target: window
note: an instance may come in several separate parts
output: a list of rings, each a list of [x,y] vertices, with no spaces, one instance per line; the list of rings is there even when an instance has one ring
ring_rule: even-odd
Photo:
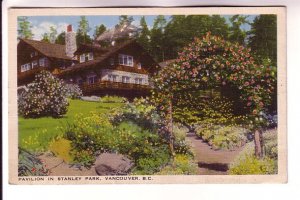
[[[108,75],[108,80],[113,82],[117,82],[117,77],[119,76],[115,75]]]
[[[128,55],[120,54],[119,55],[119,63],[120,65],[133,66],[133,57]]]
[[[82,79],[78,79],[77,82],[77,83],[79,86],[83,85],[83,80]]]
[[[114,65],[114,58],[111,58],[109,59],[110,65]]]
[[[88,60],[93,60],[93,53],[91,52],[89,53],[88,54]]]
[[[122,76],[122,82],[125,83],[130,83],[130,77],[126,76]]]
[[[85,61],[85,54],[81,54],[83,55],[80,55],[80,63],[86,62]]]
[[[137,65],[138,69],[141,69],[141,63],[138,63]]]
[[[92,76],[88,77],[88,84],[91,84],[96,83],[96,76]]]
[[[143,84],[143,79],[141,78],[135,78],[135,84]]]
[[[23,72],[27,71],[31,69],[31,64],[29,63],[25,63],[27,64],[21,65],[21,72]]]
[[[32,69],[38,66],[38,61],[36,60],[35,59],[32,63]]]
[[[40,58],[39,61],[39,66],[43,66],[44,68],[45,64],[45,58]]]

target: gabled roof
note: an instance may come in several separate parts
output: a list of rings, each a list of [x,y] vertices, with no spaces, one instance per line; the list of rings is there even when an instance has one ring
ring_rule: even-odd
[[[63,74],[66,74],[70,72],[74,72],[82,69],[86,69],[90,67],[91,68],[95,66],[93,65],[99,64],[107,59],[113,54],[126,47],[132,44],[134,44],[139,46],[142,48],[135,40],[129,40],[114,46],[109,46],[111,47],[107,48],[107,52],[105,52],[100,56],[96,58],[93,60],[87,62],[81,63],[76,64],[71,67],[66,69],[61,72],[61,76]],[[148,56],[152,59],[153,63],[156,63],[150,56]]]
[[[72,58],[67,56],[66,53],[65,45],[56,44],[40,41],[33,40],[27,39],[19,39],[22,41],[26,43],[31,46],[42,54],[48,57],[52,58],[56,58],[68,60],[72,60]]]

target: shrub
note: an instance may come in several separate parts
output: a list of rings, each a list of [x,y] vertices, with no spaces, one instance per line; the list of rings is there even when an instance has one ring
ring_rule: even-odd
[[[65,84],[66,93],[66,97],[68,98],[75,99],[80,99],[78,98],[82,97],[82,91],[78,85],[76,84]]]
[[[19,97],[18,102],[18,106],[20,114],[27,118],[34,118],[46,116],[59,117],[65,114],[67,111],[68,102],[66,96],[65,97],[66,91],[63,82],[53,76],[50,72],[46,71],[42,71],[35,76],[35,80],[27,86],[28,90],[23,92]]]
[[[127,102],[127,99],[124,97],[115,96],[111,96],[105,95],[107,96],[101,97],[99,101],[102,103],[123,103]]]
[[[206,126],[197,126],[195,130],[196,130],[196,134],[215,149],[224,149],[233,150],[242,146],[246,143],[247,139],[246,135],[249,131],[247,129],[239,127],[233,126],[208,125]]]
[[[238,161],[235,161],[238,163],[234,164],[230,167],[229,174],[235,175],[239,175],[258,174],[275,174],[276,172],[276,165],[274,160],[267,157],[263,159],[259,159],[257,158],[253,155],[247,155]]]
[[[254,151],[255,147],[253,142],[247,144],[234,161],[230,166],[229,171],[230,174],[235,174],[239,175],[248,174],[276,174],[278,170],[277,149],[277,132],[276,128],[271,130],[267,130],[267,131],[263,133],[263,137],[265,144],[265,154],[264,158],[260,159],[256,158],[254,155]]]
[[[92,114],[88,117],[82,118],[82,116],[77,116],[73,125],[69,125],[65,131],[65,136],[67,139],[72,141],[72,155],[74,155],[74,161],[86,167],[90,167],[93,163],[95,156],[103,152],[113,152],[126,155],[137,163],[144,163],[139,159],[148,158],[156,158],[163,148],[167,155],[169,153],[167,144],[163,143],[158,135],[144,129],[133,122],[129,121],[125,121],[116,126],[112,125],[107,117],[102,115]],[[141,166],[138,169],[142,170],[145,168]]]
[[[193,162],[193,159],[189,156],[181,154],[177,154],[174,158],[174,160],[170,164],[163,168],[160,172],[156,173],[158,175],[190,175],[197,174],[197,168],[198,170],[197,164]]]
[[[38,159],[36,155],[32,154],[29,152],[21,148],[19,148],[18,163],[18,176],[44,176],[48,175],[48,171],[43,164],[40,159]]]
[[[71,154],[71,141],[63,138],[57,138],[50,142],[49,149],[54,155],[61,158],[67,163],[71,163],[73,160],[73,158]]]

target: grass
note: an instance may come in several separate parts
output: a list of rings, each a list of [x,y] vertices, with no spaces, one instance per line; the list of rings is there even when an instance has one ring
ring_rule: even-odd
[[[68,124],[72,123],[75,118],[76,114],[82,114],[83,117],[88,116],[92,112],[98,112],[105,113],[110,112],[111,108],[121,107],[124,103],[109,103],[91,102],[79,100],[70,100],[69,103],[68,111],[64,117],[60,118],[45,117],[34,119],[26,119],[22,117],[19,117],[19,123],[18,121],[19,129],[19,145],[25,149],[32,148],[32,150],[41,151],[45,150],[47,148],[50,141],[61,133],[60,127],[64,127]]]

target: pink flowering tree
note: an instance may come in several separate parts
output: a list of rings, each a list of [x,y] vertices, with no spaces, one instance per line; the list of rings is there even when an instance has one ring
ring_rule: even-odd
[[[172,128],[173,120],[173,111],[183,100],[187,108],[191,110],[196,109],[192,106],[202,97],[196,91],[217,88],[221,89],[227,86],[233,87],[237,89],[239,98],[244,107],[248,112],[249,119],[252,123],[255,138],[256,154],[258,157],[262,157],[262,148],[261,144],[262,140],[261,129],[262,123],[260,119],[260,115],[272,101],[271,95],[275,89],[276,85],[276,72],[269,66],[259,65],[255,63],[255,59],[251,56],[250,49],[243,46],[226,41],[219,37],[210,35],[208,32],[202,39],[197,38],[180,52],[175,62],[161,69],[158,74],[154,77],[154,84],[153,97],[158,106],[161,114],[165,119],[165,124],[170,135],[170,145],[172,151],[173,140],[174,140]]]

